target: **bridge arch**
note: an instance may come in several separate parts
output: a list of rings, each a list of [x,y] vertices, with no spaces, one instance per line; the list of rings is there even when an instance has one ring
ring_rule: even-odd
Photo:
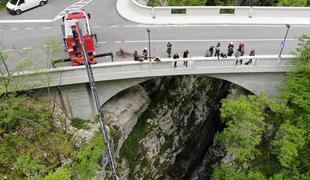
[[[197,75],[200,76],[207,76],[213,78],[224,80],[235,84],[251,92],[257,96],[262,90],[269,96],[276,96],[276,87],[281,84],[281,79],[285,73],[248,73],[246,74],[219,74]],[[95,110],[93,103],[92,96],[87,83],[83,84],[77,84],[66,86],[61,87],[61,94],[58,93],[58,96],[56,100],[64,109],[67,109],[67,111],[71,117],[77,117],[85,119],[92,117]],[[101,81],[96,83],[98,96],[100,100],[101,105],[105,104],[108,100],[122,91],[136,85],[151,79],[159,78],[161,77],[149,77],[145,78],[137,78],[116,80],[106,81]],[[54,88],[54,93],[58,92],[56,88]]]

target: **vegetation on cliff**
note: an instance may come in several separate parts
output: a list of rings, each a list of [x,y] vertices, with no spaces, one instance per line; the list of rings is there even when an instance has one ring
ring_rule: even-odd
[[[304,36],[301,39],[300,47],[295,55],[299,56],[295,59],[296,68],[287,75],[285,79],[285,84],[281,89],[282,94],[276,100],[267,98],[263,94],[259,97],[251,96],[243,96],[235,98],[229,98],[224,100],[221,110],[221,116],[223,121],[227,126],[222,133],[218,134],[216,140],[225,146],[227,152],[227,156],[220,164],[219,162],[215,167],[212,179],[309,179],[310,177],[310,113],[310,44],[309,37]]]
[[[98,133],[88,142],[82,143],[81,147],[75,147],[71,135],[65,132],[59,121],[60,117],[53,117],[49,107],[46,101],[39,101],[27,96],[7,96],[3,95],[0,99],[0,180],[6,176],[10,179],[23,179],[27,178],[34,179],[70,179],[75,176],[78,179],[88,179],[94,177],[100,167],[99,163],[103,150],[103,143],[102,138]]]

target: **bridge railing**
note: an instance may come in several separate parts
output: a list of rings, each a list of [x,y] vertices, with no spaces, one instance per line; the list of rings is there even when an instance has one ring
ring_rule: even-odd
[[[244,56],[237,58],[233,57],[225,58],[210,57],[210,58],[201,57],[183,58],[177,60],[164,58],[160,62],[148,61],[139,62],[135,61],[100,63],[101,64],[92,65],[94,76],[96,81],[102,81],[124,79],[137,78],[154,77],[180,75],[209,74],[234,73],[253,73],[276,72],[287,72],[292,65],[291,61],[294,56],[286,55],[280,58],[277,56]],[[13,81],[12,82],[11,86],[19,89],[34,89],[43,87],[76,84],[88,82],[87,74],[84,66],[80,66],[76,67],[61,67],[50,69],[46,69],[31,71],[27,71],[16,73],[10,76]],[[186,67],[183,63],[187,61],[188,65]],[[247,64],[251,58],[252,63]],[[177,62],[177,66],[174,67],[175,62]],[[0,86],[4,86],[1,83]]]
[[[249,15],[257,17],[310,17],[310,7],[262,7],[252,6],[254,7],[246,6],[171,6],[155,7],[151,7],[140,4],[135,0],[128,0],[130,7],[134,9],[138,13],[142,15],[156,17],[161,17],[174,15],[197,16],[217,16],[221,15],[242,16],[249,16]]]

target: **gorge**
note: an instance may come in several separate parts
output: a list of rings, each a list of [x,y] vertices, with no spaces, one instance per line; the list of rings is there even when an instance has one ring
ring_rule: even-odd
[[[212,147],[213,138],[218,131],[223,129],[223,125],[220,120],[219,111],[221,99],[225,98],[229,94],[229,89],[233,86],[230,82],[204,76],[175,76],[171,77],[166,77],[150,80],[125,90],[112,98],[108,102],[104,104],[103,109],[105,115],[110,129],[111,138],[113,142],[120,174],[122,179],[201,179],[210,178],[211,173],[210,168],[213,162],[222,158],[225,154],[222,147]],[[202,168],[204,166],[209,168]]]

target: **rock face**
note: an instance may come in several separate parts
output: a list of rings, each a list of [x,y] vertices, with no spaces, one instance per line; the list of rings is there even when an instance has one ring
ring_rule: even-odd
[[[137,121],[138,118],[141,114],[148,106],[150,100],[144,90],[141,86],[134,86],[122,92],[115,96],[111,99],[104,105],[102,109],[104,113],[107,122],[111,125],[110,128],[111,134],[114,139],[114,144],[116,147],[116,153],[117,155],[122,144],[132,130]]]
[[[218,110],[220,105],[220,100],[227,95],[230,83],[223,81],[202,76],[179,76],[177,77],[168,77],[151,80],[129,89],[116,96],[106,103],[103,108],[107,118],[119,167],[119,172],[122,179],[190,179],[193,170],[201,163],[213,141],[214,134],[216,133],[219,126]]]

